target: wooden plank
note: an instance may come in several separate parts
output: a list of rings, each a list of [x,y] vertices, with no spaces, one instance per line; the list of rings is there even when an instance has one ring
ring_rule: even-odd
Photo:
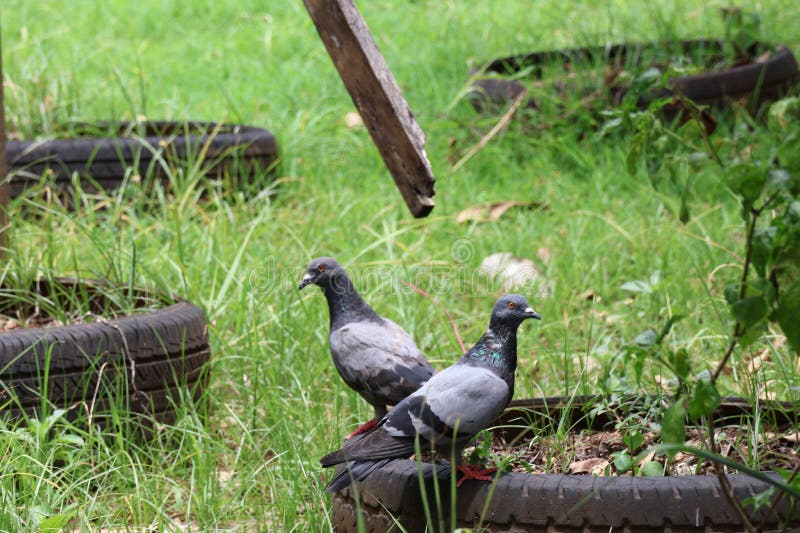
[[[385,163],[412,214],[416,217],[424,217],[434,208],[434,177],[424,148],[425,138],[397,84],[358,10],[352,0],[303,0],[325,46]]]
[[[7,214],[8,196],[6,148],[4,107],[3,90],[2,49],[2,37],[0,34],[0,259],[4,258],[8,242],[7,228],[8,220]]]

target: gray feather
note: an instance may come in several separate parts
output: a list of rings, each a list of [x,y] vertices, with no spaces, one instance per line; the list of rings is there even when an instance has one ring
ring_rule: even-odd
[[[408,334],[391,321],[384,319],[383,323],[367,322],[351,322],[330,333],[330,348],[334,364],[345,382],[360,394],[371,404],[394,405],[419,388],[433,373],[433,369],[416,346]]]

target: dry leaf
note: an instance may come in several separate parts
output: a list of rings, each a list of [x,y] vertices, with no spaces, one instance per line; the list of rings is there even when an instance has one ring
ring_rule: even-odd
[[[20,327],[19,323],[13,320],[10,319],[5,321],[0,320],[0,331],[10,331],[14,329],[16,329]]]
[[[539,202],[507,201],[497,202],[481,205],[471,206],[461,211],[457,216],[457,223],[463,223],[468,221],[483,222],[491,222],[496,220],[503,216],[508,210],[514,207],[519,207],[527,209],[546,209],[545,205]]]
[[[348,112],[344,115],[344,119],[345,127],[349,130],[354,130],[363,127],[363,121],[359,113],[350,111],[352,112]]]
[[[605,467],[609,464],[607,460],[599,457],[595,457],[580,461],[572,462],[568,467],[568,472],[572,474],[587,474],[600,475],[605,471]]]
[[[537,249],[536,254],[537,258],[544,263],[549,263],[552,255],[550,250],[545,247],[541,247]]]
[[[800,432],[790,433],[785,433],[767,432],[759,436],[759,443],[768,442],[777,440],[781,440],[795,443],[800,442]]]
[[[511,292],[515,289],[529,288],[535,285],[538,289],[538,297],[547,297],[552,291],[552,286],[545,279],[534,263],[528,259],[517,257],[507,251],[490,255],[483,259],[478,271],[488,276],[490,280],[496,280],[501,282],[500,291],[504,293]]]
[[[598,302],[602,299],[591,289],[590,289],[578,295],[578,299],[583,300],[594,301],[596,298]]]

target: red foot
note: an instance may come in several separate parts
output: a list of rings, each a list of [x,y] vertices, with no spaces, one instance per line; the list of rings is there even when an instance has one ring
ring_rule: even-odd
[[[365,433],[377,426],[378,420],[376,419],[372,419],[359,427],[351,433],[345,437],[345,440],[349,440],[355,436],[361,434]]]
[[[489,481],[493,480],[490,475],[497,471],[497,467],[484,468],[479,465],[457,465],[456,469],[464,475],[457,481],[457,487],[460,487],[465,480],[470,479]]]

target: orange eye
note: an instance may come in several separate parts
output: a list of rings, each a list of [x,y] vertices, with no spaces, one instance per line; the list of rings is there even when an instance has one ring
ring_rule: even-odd
[[[515,302],[509,302],[508,305],[507,305],[510,310],[514,310],[516,307],[516,306]]]
[[[326,268],[325,265],[319,265],[317,269],[320,273],[324,272]]]

